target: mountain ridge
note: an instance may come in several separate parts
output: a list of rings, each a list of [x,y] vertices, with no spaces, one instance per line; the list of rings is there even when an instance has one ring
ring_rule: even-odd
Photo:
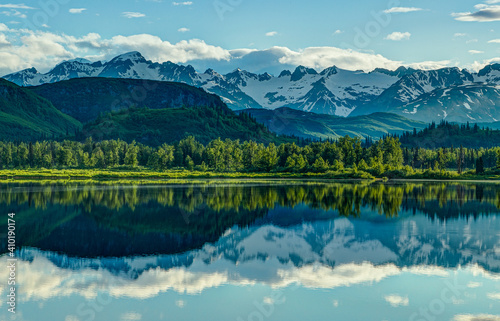
[[[223,76],[210,68],[202,73],[197,72],[191,65],[184,66],[169,62],[158,63],[145,59],[138,51],[121,54],[106,62],[86,63],[82,60],[65,61],[57,65],[48,72],[43,74],[32,68],[3,76],[4,78],[21,86],[35,86],[74,78],[93,77],[125,78],[180,82],[205,89],[209,92],[219,95],[225,103],[234,110],[252,108],[279,108],[292,104],[309,111],[317,111],[322,109],[331,114],[346,116],[354,108],[374,98],[398,79],[397,74],[382,69],[368,73],[343,70],[334,66],[326,69],[319,73],[311,68],[299,66],[292,72],[285,70],[277,77],[273,76],[268,73],[256,74],[238,69]],[[315,97],[322,94],[326,86],[330,97],[319,101],[307,101],[307,97]],[[409,72],[405,67],[399,73]],[[276,91],[277,99],[271,94]],[[328,105],[322,106],[323,101]]]
[[[210,68],[202,73],[196,71],[193,66],[176,64],[171,62],[158,63],[146,59],[138,51],[123,54],[105,62],[87,62],[81,59],[62,62],[46,73],[40,73],[34,68],[26,69],[3,77],[21,86],[33,86],[76,78],[91,77],[124,78],[179,82],[201,88],[220,97],[233,110],[262,108],[269,109],[289,107],[300,110],[346,117],[370,114],[376,112],[386,112],[395,113],[419,121],[464,121],[491,122],[500,119],[500,110],[493,109],[485,112],[482,103],[500,101],[500,93],[495,86],[500,86],[500,64],[489,64],[476,73],[455,67],[449,67],[433,70],[418,70],[402,66],[394,70],[377,68],[370,72],[344,70],[335,66],[326,68],[319,72],[314,69],[303,66],[297,66],[294,71],[284,70],[277,77],[267,73],[258,74],[239,69],[223,75]],[[471,93],[462,92],[448,99],[447,92],[441,93],[447,99],[425,101],[436,92],[475,84],[477,89],[483,85],[489,92],[488,98],[463,102]]]

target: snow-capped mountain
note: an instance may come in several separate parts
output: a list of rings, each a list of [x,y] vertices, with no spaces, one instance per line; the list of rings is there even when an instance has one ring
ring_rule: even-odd
[[[282,107],[288,107],[304,111],[342,116],[354,116],[370,114],[376,112],[392,112],[416,120],[428,122],[441,120],[491,122],[500,119],[500,110],[495,107],[500,98],[499,92],[495,86],[500,85],[500,64],[488,65],[476,74],[456,67],[436,70],[417,70],[401,67],[393,71],[378,68],[371,72],[343,70],[334,66],[320,72],[299,65],[294,71],[284,70],[277,77],[268,73],[258,74],[238,69],[223,76],[210,68],[203,73],[198,72],[191,66],[179,65],[171,62],[157,63],[147,60],[138,52],[131,52],[116,57],[106,62],[90,62],[83,59],[77,59],[61,63],[48,72],[43,74],[32,68],[4,76],[8,80],[22,86],[33,86],[81,77],[102,77],[142,79],[180,82],[199,87],[220,96],[227,105],[234,110],[252,108],[276,109]]]
[[[410,70],[403,67],[396,72],[380,69],[370,73],[343,70],[335,67],[328,68],[319,73],[312,69],[300,66],[292,72],[285,70],[277,78],[267,73],[259,75],[238,69],[226,75],[222,75],[210,69],[200,74],[191,66],[178,65],[170,62],[156,63],[147,60],[138,52],[131,52],[116,57],[109,61],[92,63],[79,59],[61,63],[45,74],[40,73],[34,68],[28,69],[4,76],[8,80],[22,86],[33,86],[81,77],[101,77],[142,79],[181,82],[196,86],[218,95],[233,109],[260,108],[268,108],[273,109],[286,106],[303,110],[346,116],[355,108],[374,99]]]
[[[422,95],[415,100],[398,108],[398,110],[408,117],[418,113],[419,118],[427,119],[442,118],[465,123],[466,121],[473,122],[498,121],[500,116],[497,106],[500,106],[500,87],[496,85],[489,85],[475,84],[463,85],[434,90],[430,93]]]
[[[279,77],[274,77],[268,74],[258,75],[241,70],[237,70],[225,76],[228,81],[237,86],[243,92],[254,99],[264,108],[273,109],[285,106],[305,111],[343,116],[348,116],[352,110],[374,99],[393,83],[400,79],[395,75],[387,74],[379,71],[370,73],[366,73],[362,71],[346,71],[333,66],[318,73],[313,69],[298,66],[293,73],[287,70],[282,72]]]
[[[444,119],[449,121],[462,122],[470,121],[477,122],[493,122],[500,119],[500,110],[496,107],[500,101],[500,64],[492,64],[475,74],[458,68],[446,68],[428,71],[418,71],[404,76],[375,99],[352,112],[349,116],[363,115],[381,111],[399,114],[412,119],[423,121],[437,121]]]

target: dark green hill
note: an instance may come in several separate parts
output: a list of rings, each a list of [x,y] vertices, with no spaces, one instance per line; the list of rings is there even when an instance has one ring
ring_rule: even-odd
[[[290,139],[278,137],[246,114],[237,115],[226,107],[216,107],[212,106],[201,108],[177,108],[161,109],[133,108],[109,113],[100,117],[95,121],[85,125],[82,132],[78,135],[80,140],[90,136],[97,140],[112,139],[121,139],[128,142],[135,141],[151,146],[157,146],[163,143],[170,143],[178,141],[188,136],[194,136],[198,141],[205,143],[218,138],[229,139],[251,140],[266,143],[272,142],[277,143],[290,141]]]
[[[368,136],[373,137],[381,137],[388,134],[400,133],[411,130],[424,128],[426,124],[422,122],[411,120],[401,116],[389,113],[376,113],[369,115],[345,118],[336,116],[306,112],[284,107],[275,110],[259,109],[249,109],[240,112],[251,114],[260,123],[265,125],[272,131],[284,135],[293,135],[306,138],[319,139],[338,138],[348,135],[354,137],[364,137]]]
[[[81,124],[76,120],[62,113],[53,106],[48,100],[25,88],[16,85],[3,79],[0,79],[0,139],[7,140],[13,140],[17,139],[28,140],[40,139],[46,137],[51,137],[63,135],[72,134],[80,128]]]
[[[462,146],[468,148],[488,148],[500,146],[500,130],[496,129],[492,129],[484,124],[459,124],[443,121],[438,124],[432,123],[424,129],[417,131],[406,132],[400,135],[399,138],[403,146],[408,147],[435,148],[446,148]],[[496,123],[488,123],[493,126]]]
[[[96,78],[80,78],[28,88],[29,89],[52,102],[56,108],[65,113],[84,123],[96,120],[100,114],[136,107],[145,107],[154,109],[215,106],[228,109],[218,96],[208,93],[201,89],[180,83],[130,79]]]

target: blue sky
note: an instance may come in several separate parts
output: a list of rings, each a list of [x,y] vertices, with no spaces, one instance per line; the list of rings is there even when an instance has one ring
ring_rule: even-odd
[[[4,74],[33,66],[45,72],[56,63],[78,57],[84,57],[91,60],[105,60],[128,51],[138,50],[148,59],[161,62],[169,60],[176,63],[191,64],[200,71],[210,67],[220,72],[227,72],[237,67],[256,72],[270,71],[274,73],[300,64],[320,70],[333,65],[350,70],[370,70],[377,67],[396,69],[400,64],[423,68],[437,68],[445,66],[457,66],[476,70],[489,63],[500,60],[500,0],[469,1],[389,0],[380,1],[368,0],[336,1],[319,0],[301,1],[272,0],[195,0],[189,1],[141,0],[101,1],[89,0],[27,0],[23,2],[0,1],[0,73]]]

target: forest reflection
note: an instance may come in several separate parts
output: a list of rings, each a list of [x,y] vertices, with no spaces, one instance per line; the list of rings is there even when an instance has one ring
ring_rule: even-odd
[[[166,185],[158,185],[87,183],[70,182],[60,183],[0,183],[0,206],[6,213],[16,212],[16,240],[20,248],[31,247],[79,256],[122,256],[164,253],[178,253],[200,247],[207,242],[215,242],[229,229],[235,226],[242,228],[256,224],[269,224],[286,226],[299,225],[306,221],[330,220],[340,216],[372,220],[380,218],[392,220],[404,215],[426,215],[432,219],[446,220],[460,217],[467,219],[500,212],[500,185],[488,183],[438,182],[400,182],[394,183],[372,182],[309,182],[274,181],[255,183],[232,183],[228,182]],[[7,238],[0,238],[0,246],[6,250]],[[6,230],[5,221],[0,228]]]
[[[338,211],[338,215],[360,217],[364,207],[387,217],[397,217],[402,210],[422,211],[434,217],[487,214],[500,212],[500,185],[489,183],[475,183],[453,182],[384,183],[380,182],[371,183],[287,182],[273,182],[269,184],[201,184],[163,185],[115,185],[92,183],[65,182],[67,183],[8,183],[0,184],[0,204],[8,207],[27,206],[36,209],[46,209],[53,205],[77,206],[85,212],[90,213],[97,208],[115,211],[127,208],[133,212],[139,207],[176,207],[188,214],[199,212],[202,207],[216,212],[227,211],[251,211],[281,207],[293,208],[300,204],[316,209]]]

